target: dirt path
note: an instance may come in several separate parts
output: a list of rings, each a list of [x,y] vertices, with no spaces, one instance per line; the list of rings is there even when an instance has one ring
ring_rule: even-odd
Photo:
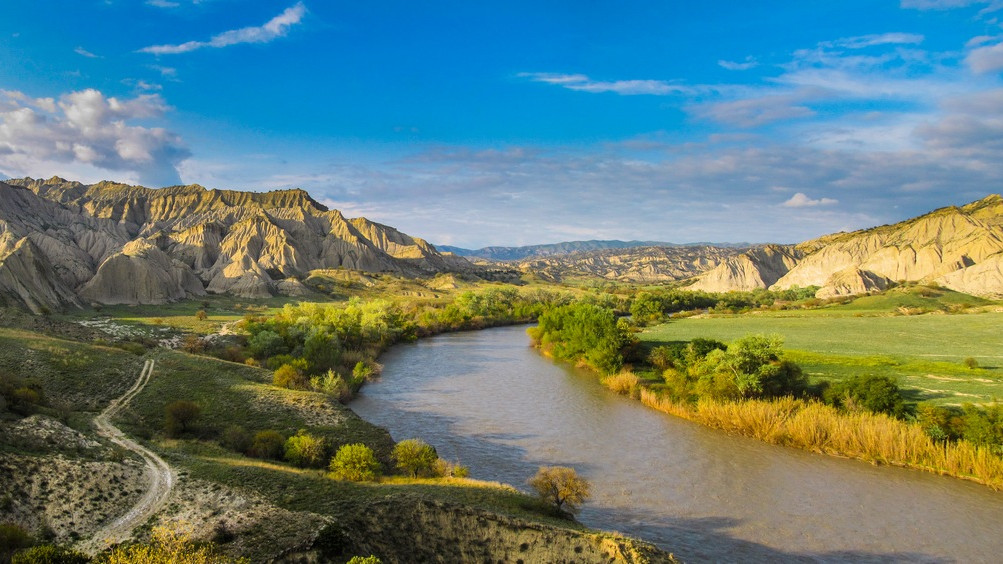
[[[175,475],[167,463],[153,452],[125,436],[123,432],[111,423],[111,419],[134,397],[141,392],[152,376],[154,365],[154,360],[147,360],[139,377],[133,386],[120,397],[112,401],[108,407],[94,419],[98,434],[108,439],[112,442],[141,456],[146,462],[149,485],[144,495],[128,512],[100,528],[91,539],[82,542],[79,549],[90,554],[95,554],[109,546],[129,539],[134,528],[142,524],[164,504],[175,482]]]

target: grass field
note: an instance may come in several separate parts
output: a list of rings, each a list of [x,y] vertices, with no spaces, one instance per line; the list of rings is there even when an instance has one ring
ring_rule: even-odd
[[[683,318],[645,330],[639,335],[646,347],[704,337],[729,342],[749,334],[777,334],[782,336],[790,359],[798,363],[814,379],[841,379],[860,373],[882,374],[897,378],[910,400],[957,405],[965,402],[987,403],[1003,396],[1003,313],[992,312],[960,314],[889,315],[887,296],[872,296],[844,306],[801,312],[792,311],[776,312],[759,311],[745,315]],[[975,358],[980,368],[968,369],[961,363],[968,357]],[[866,311],[875,315],[856,315]]]

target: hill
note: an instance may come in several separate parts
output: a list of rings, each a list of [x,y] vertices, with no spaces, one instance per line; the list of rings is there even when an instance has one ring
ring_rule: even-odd
[[[36,313],[89,303],[110,304],[156,304],[213,293],[252,298],[306,293],[301,281],[313,271],[341,268],[417,277],[447,272],[477,272],[477,268],[462,258],[442,254],[425,241],[363,218],[350,219],[314,201],[305,191],[293,189],[261,193],[206,189],[195,184],[157,189],[106,182],[88,185],[56,177],[45,180],[26,178],[0,182],[0,301],[25,306]]]
[[[712,246],[652,246],[617,249],[605,249],[542,257],[528,258],[514,263],[520,270],[534,275],[544,280],[556,282],[576,278],[597,278],[627,282],[647,283],[668,282],[686,279],[702,273],[741,253],[742,249]]]
[[[774,245],[752,250],[733,257],[698,277],[692,288],[707,291],[747,290],[759,288],[786,289],[796,286],[819,286],[817,298],[859,294],[886,288],[893,282],[913,282],[934,283],[966,294],[994,298],[1003,297],[1003,198],[996,194],[961,207],[946,207],[903,222],[846,233],[837,233],[791,246]]]
[[[585,241],[573,241],[517,247],[493,246],[480,248],[475,250],[443,245],[437,245],[438,249],[444,252],[450,252],[459,256],[501,261],[519,261],[525,259],[539,257],[545,257],[611,249],[628,249],[640,247],[701,247],[705,246],[728,247],[748,247],[745,243],[736,244],[726,243],[719,244],[701,243],[676,244],[667,242],[649,241],[589,240]]]

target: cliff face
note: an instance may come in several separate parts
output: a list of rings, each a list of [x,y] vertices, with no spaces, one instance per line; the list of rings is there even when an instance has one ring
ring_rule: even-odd
[[[773,255],[754,250],[737,257],[698,278],[694,288],[721,291],[759,287],[785,289],[795,286],[820,286],[817,297],[849,295],[884,289],[890,281],[935,282],[958,291],[986,297],[1003,297],[1003,199],[997,194],[964,206],[943,208],[904,222],[848,233],[833,234],[792,247],[778,248]],[[766,271],[770,276],[759,276]]]
[[[364,218],[346,219],[338,210],[329,210],[300,189],[259,193],[206,189],[197,185],[152,189],[108,182],[86,185],[55,177],[47,180],[19,179],[0,183],[0,295],[37,311],[41,308],[58,309],[84,301],[109,304],[161,303],[212,292],[248,297],[263,297],[282,292],[303,292],[293,278],[305,278],[312,270],[342,267],[372,272],[388,272],[406,276],[422,276],[445,272],[473,271],[475,267],[459,257],[442,255],[426,242]]]

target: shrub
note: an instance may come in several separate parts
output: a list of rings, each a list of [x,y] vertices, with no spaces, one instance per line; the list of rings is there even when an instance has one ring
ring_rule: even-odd
[[[248,454],[253,457],[267,459],[273,459],[280,460],[284,453],[285,438],[279,432],[272,430],[266,430],[255,433],[250,450]]]
[[[434,448],[420,439],[408,439],[399,442],[394,446],[391,456],[398,469],[415,477],[420,475],[427,476],[433,474],[438,457]]]
[[[324,376],[316,376],[310,379],[310,386],[313,390],[321,392],[331,396],[343,403],[351,399],[352,393],[351,389],[348,384],[341,375],[332,370],[328,370]]]
[[[332,477],[342,480],[357,481],[374,481],[380,475],[380,466],[371,448],[361,443],[343,445],[332,459],[329,467]]]
[[[326,459],[327,449],[326,440],[322,437],[318,437],[310,434],[304,429],[300,429],[296,435],[291,437],[285,441],[285,459],[295,465],[301,467],[322,467]]]
[[[190,530],[179,531],[161,527],[154,527],[150,544],[134,544],[117,547],[101,557],[100,562],[107,564],[211,564],[247,563],[247,559],[234,559],[221,554],[212,543],[194,543]]]
[[[591,486],[589,482],[579,476],[573,468],[558,466],[541,466],[536,474],[528,482],[543,500],[554,505],[558,511],[576,513],[582,503],[591,496]]]
[[[360,556],[353,556],[346,564],[382,564],[382,561],[376,556],[371,555],[366,557]]]
[[[206,311],[203,309],[201,310],[200,310],[196,313],[196,317],[199,321],[203,321],[207,319],[207,315]]]
[[[231,425],[224,430],[221,437],[221,444],[225,447],[231,450],[242,453],[246,453],[251,449],[253,442],[253,437],[242,426]]]
[[[177,437],[192,430],[201,412],[200,407],[192,401],[186,400],[178,400],[165,405],[165,422],[164,420],[165,431],[168,437]]]
[[[85,564],[90,562],[90,558],[84,554],[73,550],[62,547],[50,545],[41,545],[22,550],[14,554],[10,564]]]
[[[619,373],[602,378],[601,383],[609,389],[618,394],[629,395],[635,392],[639,386],[640,380],[638,376],[629,370],[624,370]]]
[[[307,387],[308,381],[303,373],[291,364],[283,364],[273,373],[273,385],[280,387],[294,389],[301,389]]]
[[[979,365],[976,359],[972,357],[968,357],[963,360],[963,364],[966,368],[971,369],[975,369],[979,367]]]
[[[867,374],[856,375],[848,379],[835,383],[825,391],[825,399],[828,403],[846,408],[852,411],[854,407],[858,406],[876,413],[884,413],[901,418],[906,414],[906,405],[900,393],[897,383],[892,378],[882,375]]]
[[[13,523],[0,523],[0,562],[5,561],[11,558],[13,553],[21,549],[30,547],[34,542],[33,537],[22,527]]]

